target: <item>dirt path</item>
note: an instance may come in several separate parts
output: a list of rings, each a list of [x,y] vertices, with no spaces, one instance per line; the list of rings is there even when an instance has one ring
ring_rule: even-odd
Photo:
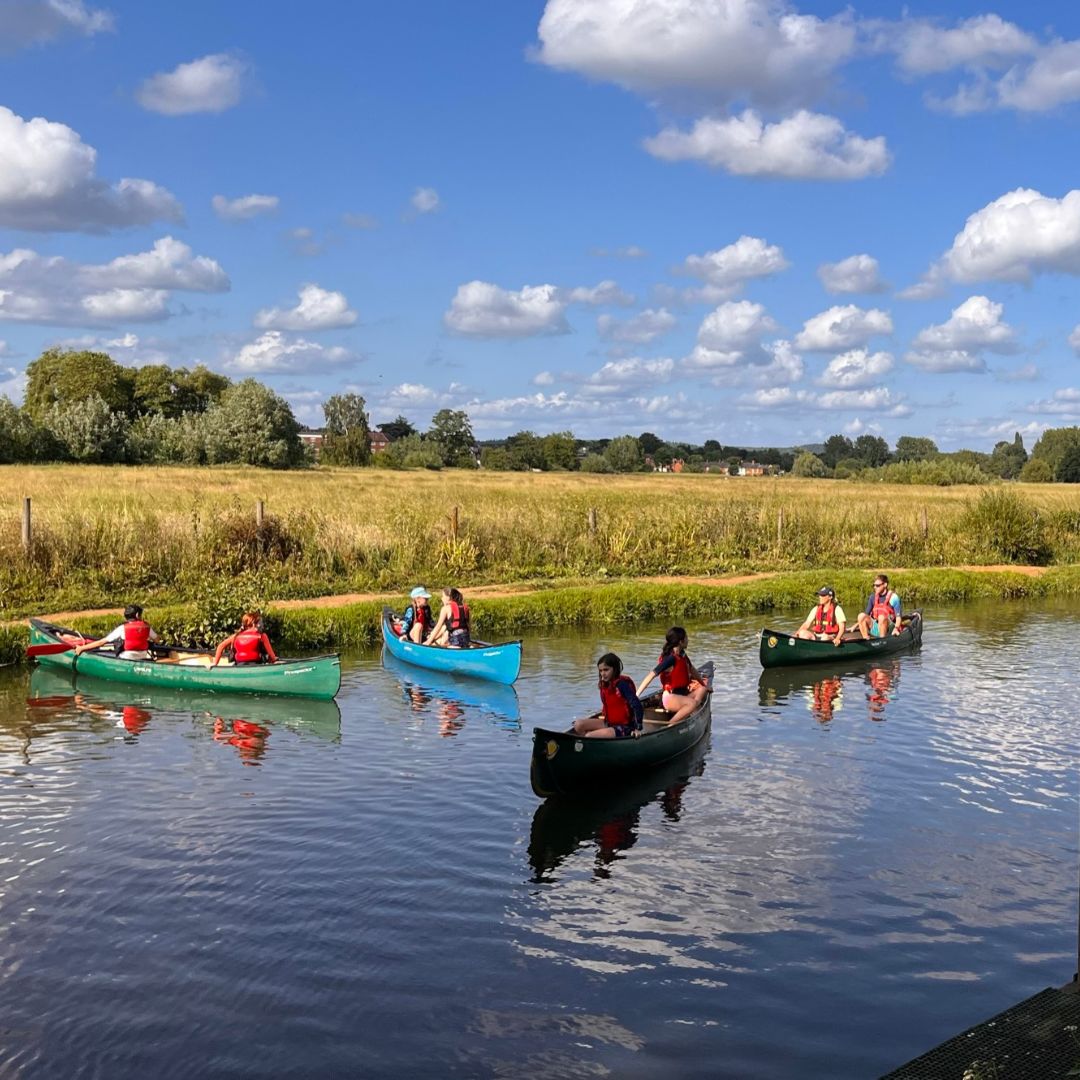
[[[402,591],[338,594],[311,598],[291,599],[271,602],[268,607],[273,609],[332,608],[367,602],[386,602],[398,600],[404,595]],[[663,575],[632,579],[637,582],[670,585],[732,586],[777,577],[782,572],[761,572],[747,574],[713,577]],[[527,595],[541,591],[534,586],[504,584],[475,587],[468,590],[471,599],[489,599]],[[1000,564],[1002,565],[964,565],[939,569],[955,569],[973,572],[1012,572],[1031,577],[1040,577],[1048,571],[1049,567]],[[54,623],[65,624],[75,619],[108,615],[122,616],[122,608],[101,608],[79,611],[69,611],[49,614],[41,617]],[[888,573],[901,574],[903,569],[889,568]],[[18,625],[26,620],[12,620],[6,625]]]

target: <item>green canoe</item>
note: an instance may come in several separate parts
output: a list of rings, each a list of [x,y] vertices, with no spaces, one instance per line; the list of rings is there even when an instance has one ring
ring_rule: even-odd
[[[213,692],[296,696],[327,700],[334,699],[340,687],[340,659],[336,654],[302,659],[279,659],[276,663],[236,665],[224,662],[217,667],[210,667],[212,652],[175,646],[153,646],[153,660],[124,660],[104,648],[81,654],[76,661],[73,650],[38,657],[41,664],[72,670],[93,678],[175,690],[193,690]],[[38,619],[30,619],[31,645],[52,645],[80,636],[76,632]]]
[[[760,635],[759,655],[761,664],[765,669],[814,663],[846,664],[859,659],[882,656],[921,644],[923,625],[921,611],[915,611],[909,616],[904,616],[902,633],[881,638],[876,636],[865,640],[855,631],[846,633],[840,646],[836,646],[831,640],[823,641],[801,639],[782,631],[763,629]]]
[[[535,728],[530,773],[531,784],[535,794],[542,798],[558,793],[570,793],[617,783],[678,757],[694,748],[707,734],[711,721],[711,695],[707,695],[697,711],[675,725],[669,725],[660,703],[660,694],[651,694],[642,700],[645,710],[644,734],[636,738],[606,739],[584,737],[573,732]],[[701,665],[701,672],[706,681],[711,682],[712,662]]]

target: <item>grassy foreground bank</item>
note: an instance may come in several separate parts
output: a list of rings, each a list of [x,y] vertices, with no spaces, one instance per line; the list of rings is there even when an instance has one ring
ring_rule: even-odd
[[[586,625],[632,625],[645,621],[679,622],[694,619],[776,614],[787,624],[800,619],[812,603],[815,590],[824,582],[832,584],[851,613],[861,609],[872,572],[847,570],[790,573],[734,585],[655,584],[619,581],[584,587],[552,588],[474,602],[473,611],[477,631],[486,639],[502,639],[531,628]],[[1027,597],[1074,596],[1080,594],[1080,566],[1053,568],[1037,577],[1017,571],[913,570],[890,575],[907,609],[982,599],[1006,600]],[[381,601],[370,601],[336,607],[289,608],[266,613],[271,636],[285,653],[372,647],[380,640]],[[167,638],[183,640],[184,628],[191,626],[192,610],[187,606],[147,608],[147,616]],[[29,633],[24,626],[0,626],[0,663],[22,663]],[[74,627],[91,636],[99,636],[117,624],[116,615],[73,619]]]
[[[521,581],[545,583],[659,576],[718,576],[741,572],[855,567],[1080,562],[1080,485],[1000,485],[976,489],[772,478],[726,478],[704,475],[642,474],[619,476],[324,469],[288,473],[236,468],[170,468],[54,465],[0,467],[0,617],[121,605],[135,599],[161,605],[191,602],[213,581],[249,575],[264,599],[402,590],[421,580],[431,587]],[[28,555],[21,546],[20,511],[25,496],[32,497],[33,543]],[[255,501],[264,500],[266,516],[261,528],[255,523]]]

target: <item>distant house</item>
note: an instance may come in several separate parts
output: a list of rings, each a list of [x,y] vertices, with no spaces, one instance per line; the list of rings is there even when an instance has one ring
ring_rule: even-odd
[[[685,467],[685,463],[683,459],[675,458],[672,463],[670,472],[681,473]]]
[[[744,462],[740,465],[739,471],[739,475],[744,476],[762,476],[766,474],[768,470],[768,466],[754,461]]]
[[[299,437],[304,446],[312,449],[316,457],[317,457],[320,450],[326,433],[324,429],[302,429],[299,433]]]
[[[370,443],[370,449],[373,454],[384,452],[389,446],[392,440],[381,430],[377,429],[371,432]]]
[[[669,472],[682,472],[684,467],[684,460],[675,458],[670,464],[658,464],[652,455],[644,455],[644,464],[646,469],[656,472],[666,473]]]
[[[730,467],[728,462],[724,461],[722,462],[705,462],[701,467],[703,472],[717,474],[726,476],[730,474]]]

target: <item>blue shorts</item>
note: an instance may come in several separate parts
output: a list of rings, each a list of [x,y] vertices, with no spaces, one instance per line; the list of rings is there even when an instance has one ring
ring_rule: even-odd
[[[469,647],[470,643],[470,635],[468,630],[462,629],[450,631],[448,638],[448,644],[455,647],[464,648]]]
[[[610,725],[615,733],[615,738],[623,738],[632,737],[638,729],[632,724],[624,724],[620,725]]]

